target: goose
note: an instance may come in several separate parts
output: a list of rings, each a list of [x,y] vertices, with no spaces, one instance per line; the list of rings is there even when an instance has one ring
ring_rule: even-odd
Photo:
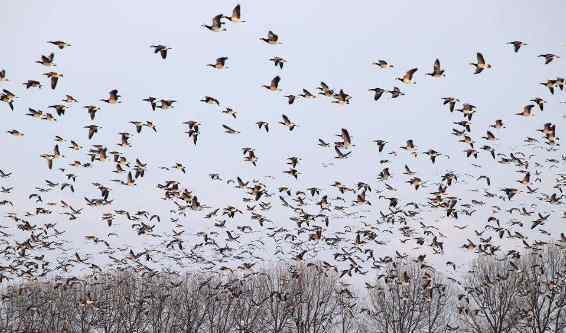
[[[52,170],[53,166],[53,162],[55,158],[55,156],[51,154],[41,154],[40,157],[46,160],[48,164],[48,169],[51,170]]]
[[[90,141],[94,135],[94,134],[98,132],[98,130],[102,128],[101,126],[93,125],[87,125],[89,126],[84,126],[84,128],[89,130],[88,137]]]
[[[268,60],[273,62],[275,67],[279,66],[281,70],[282,69],[283,69],[284,64],[287,63],[287,60],[281,57],[273,57]]]
[[[65,76],[61,73],[56,72],[52,71],[53,72],[44,73],[43,75],[47,76],[51,81],[51,87],[53,91],[56,88],[59,78],[61,78]]]
[[[235,119],[237,118],[238,114],[239,113],[231,108],[228,107],[224,110],[222,110],[222,113],[229,115],[230,115]]]
[[[31,117],[41,119],[43,116],[44,112],[40,110],[36,110],[32,108],[28,108],[28,112],[29,111],[26,115],[31,116]]]
[[[109,97],[106,99],[100,99],[100,101],[105,102],[109,104],[114,104],[121,103],[123,102],[118,99],[122,96],[118,94],[118,90],[116,89],[112,89],[114,90],[109,91]]]
[[[220,105],[219,101],[213,97],[209,96],[205,96],[204,98],[199,101],[209,104],[214,104],[218,106]]]
[[[405,95],[398,87],[394,87],[393,90],[388,91],[386,92],[390,93],[392,98],[399,98],[397,97]]]
[[[336,135],[342,139],[342,141],[340,142],[335,142],[335,145],[341,148],[348,149],[349,149],[356,146],[352,144],[352,142],[350,134],[348,130],[344,128],[342,128],[340,134]]]
[[[279,39],[278,35],[273,32],[274,31],[269,30],[267,36],[267,38],[261,37],[263,38],[258,38],[261,40],[269,44],[274,45],[281,44],[283,43],[279,41]]]
[[[15,129],[11,129],[13,130],[8,130],[7,133],[13,136],[18,137],[23,137],[24,135],[25,134]]]
[[[504,124],[502,119],[497,119],[494,124],[490,125],[490,127],[498,129],[502,128],[506,128],[506,126]]]
[[[438,78],[445,77],[445,70],[441,68],[441,63],[440,65],[439,59],[436,59],[433,66],[433,72],[431,73],[427,73],[425,74],[434,78]]]
[[[10,91],[6,89],[2,89],[2,94],[0,94],[0,101],[2,101],[8,104],[11,110],[14,111],[14,107],[13,103],[17,96]]]
[[[319,94],[322,95],[329,97],[333,96],[334,94],[334,92],[326,83],[322,82],[320,83],[320,87],[316,87],[318,88],[316,89],[320,91]]]
[[[151,107],[153,111],[156,111],[157,103],[156,104],[157,98],[150,96],[147,98],[143,99],[143,101],[150,103]]]
[[[42,87],[41,83],[39,81],[33,80],[29,80],[21,84],[23,84],[26,88],[27,89],[31,89],[29,88],[35,87],[41,89]]]
[[[282,97],[289,99],[287,101],[289,105],[293,104],[295,102],[296,96],[294,95],[286,95]]]
[[[281,90],[278,86],[281,78],[279,76],[275,76],[271,81],[270,85],[263,85],[261,86],[271,91],[281,91]]]
[[[561,58],[557,55],[548,53],[549,54],[541,54],[537,56],[545,59],[545,64],[549,64],[556,59],[557,59]]]
[[[488,141],[496,141],[497,139],[494,134],[490,131],[489,130],[486,132],[486,136],[482,137],[482,139],[484,139]]]
[[[266,132],[269,132],[269,123],[264,121],[260,121],[256,122],[256,124],[261,131],[262,127],[264,128]]]
[[[56,46],[60,49],[65,49],[63,48],[68,47],[72,46],[71,44],[64,41],[59,40],[57,41],[48,41],[48,43]]]
[[[453,97],[442,97],[443,105],[449,104],[449,108],[450,112],[453,112],[455,108],[456,103],[460,102],[461,101],[457,98]]]
[[[240,4],[237,4],[234,8],[231,16],[222,16],[225,18],[229,20],[230,22],[235,23],[243,23],[247,21],[241,19],[241,9]]]
[[[384,89],[380,88],[372,88],[367,91],[374,92],[374,100],[377,101],[379,100],[385,91]]]
[[[100,107],[93,105],[87,105],[89,106],[85,106],[82,108],[86,108],[91,120],[94,120],[95,118],[96,112],[100,111],[101,110]]]
[[[66,94],[64,99],[62,99],[62,102],[70,104],[73,103],[77,103],[79,102],[76,98],[71,95]]]
[[[317,97],[314,95],[306,89],[302,88],[303,93],[298,95],[306,99],[308,98],[313,99]]]
[[[332,103],[341,104],[350,104],[351,96],[344,92],[341,88],[338,94],[334,94],[333,96],[335,100],[332,101]]]
[[[557,80],[547,80],[546,82],[540,83],[542,85],[548,88],[551,94],[554,94],[554,88],[558,82]]]
[[[482,72],[484,69],[488,69],[492,67],[492,65],[487,63],[486,62],[484,57],[481,52],[480,54],[479,51],[476,55],[477,59],[477,63],[471,63],[469,64],[475,67],[475,71],[474,74],[478,74]]]
[[[500,190],[505,193],[509,201],[510,200],[518,193],[522,191],[515,188],[504,188]]]
[[[227,68],[229,67],[225,66],[226,61],[230,58],[227,57],[221,57],[217,58],[214,64],[207,64],[208,67],[211,67],[217,69],[222,69]]]
[[[56,105],[52,105],[47,108],[51,108],[55,109],[58,116],[63,116],[68,108],[68,106],[62,104],[58,104]]]
[[[204,27],[211,31],[217,32],[226,31],[226,27],[225,29],[222,25],[226,24],[220,20],[224,17],[223,14],[219,14],[215,16],[214,16],[212,20],[212,24],[210,25],[203,24],[202,27]]]
[[[232,134],[238,134],[241,132],[239,131],[238,131],[224,124],[221,126],[225,129],[225,133]]]
[[[417,73],[418,68],[413,68],[406,72],[402,78],[395,78],[398,80],[406,84],[413,84],[417,83],[413,80],[413,76],[416,71]]]
[[[282,121],[281,121],[278,123],[284,126],[288,127],[289,131],[292,131],[297,125],[290,120],[284,113],[282,116]]]
[[[383,60],[378,60],[377,62],[373,62],[372,64],[377,66],[383,69],[389,69],[394,67],[394,65],[388,63],[387,61]]]
[[[54,53],[50,53],[48,56],[42,55],[41,56],[40,60],[36,61],[36,63],[43,65],[47,67],[52,67],[57,65],[53,62],[54,58]]]
[[[172,50],[172,48],[162,45],[151,45],[150,47],[154,49],[154,53],[160,53],[160,55],[162,59],[166,59],[169,50]]]
[[[543,98],[539,97],[537,97],[529,101],[536,103],[540,110],[541,111],[543,111],[544,107],[544,103],[546,103],[546,102]]]
[[[160,105],[156,107],[163,109],[161,110],[166,110],[170,109],[174,107],[173,104],[176,103],[176,100],[166,99],[160,99]]]
[[[417,190],[421,187],[423,183],[421,179],[418,177],[414,177],[410,179],[406,182],[414,186],[415,190]]]
[[[382,152],[384,148],[387,143],[388,142],[380,139],[377,139],[372,141],[378,146],[378,151],[381,152]]]
[[[513,42],[508,42],[507,45],[512,45],[514,49],[514,52],[517,53],[521,47],[529,45],[527,43],[520,41],[511,41]]]
[[[533,104],[529,104],[524,106],[522,112],[514,114],[517,115],[527,117],[529,117],[534,116],[534,112],[531,110],[535,107],[534,106]]]
[[[3,70],[0,70],[0,82],[9,82],[9,81],[6,76],[6,72],[5,69],[1,69]]]

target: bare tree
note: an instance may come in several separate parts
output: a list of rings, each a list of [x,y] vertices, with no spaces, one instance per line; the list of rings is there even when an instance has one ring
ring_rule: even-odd
[[[294,331],[298,333],[316,333],[329,331],[332,327],[337,308],[337,301],[336,292],[338,281],[338,275],[333,271],[324,271],[316,265],[307,266],[302,264],[294,267],[289,287],[291,288],[288,294],[291,299],[293,311],[291,319],[294,325]]]
[[[392,263],[386,267],[385,272],[376,282],[374,286],[369,285],[369,306],[365,311],[370,326],[374,327],[378,332],[389,333],[414,333],[418,332],[435,333],[445,333],[452,319],[451,310],[453,290],[441,275],[428,266],[424,267],[419,264],[399,261]]]
[[[532,333],[563,332],[566,327],[566,252],[553,246],[542,250],[533,251],[522,258],[519,264],[515,269],[523,276],[521,288],[521,292],[524,300],[521,304],[522,315],[521,326],[522,330]]]
[[[511,260],[506,257],[499,259],[493,257],[481,256],[474,261],[471,269],[465,278],[463,284],[464,291],[459,296],[458,314],[465,329],[475,333],[504,333],[511,332],[518,328],[521,315],[521,285],[523,285],[523,275],[517,271],[510,269],[512,265]]]

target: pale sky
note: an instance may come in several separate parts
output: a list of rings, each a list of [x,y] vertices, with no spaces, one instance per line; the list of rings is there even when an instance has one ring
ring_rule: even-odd
[[[44,195],[44,202],[64,200],[76,207],[85,207],[84,197],[99,197],[98,191],[89,183],[96,182],[112,187],[113,206],[85,209],[78,221],[68,221],[58,206],[50,216],[33,218],[34,223],[57,222],[60,230],[67,230],[68,249],[90,254],[101,248],[86,244],[82,237],[92,233],[104,238],[109,231],[121,235],[111,243],[139,249],[162,240],[140,240],[122,218],[110,230],[99,218],[111,209],[148,210],[162,216],[157,232],[172,234],[168,211],[176,206],[162,200],[156,184],[175,179],[196,193],[203,204],[222,208],[232,204],[243,210],[242,192],[225,183],[228,178],[259,179],[269,184],[274,208],[264,214],[275,222],[269,226],[294,229],[290,211],[280,206],[276,187],[288,185],[295,191],[318,185],[333,198],[338,193],[330,186],[336,179],[350,186],[361,180],[382,191],[383,185],[376,181],[381,159],[389,159],[394,177],[389,183],[399,191],[381,194],[421,203],[425,223],[439,225],[449,253],[433,260],[441,266],[446,259],[465,261],[472,257],[458,248],[468,237],[477,240],[472,230],[483,228],[494,204],[504,209],[538,204],[534,211],[553,214],[543,229],[553,233],[552,238],[527,230],[534,217],[512,216],[524,222],[530,239],[556,240],[566,224],[561,217],[564,208],[539,201],[536,195],[519,194],[508,206],[469,190],[488,188],[473,179],[484,174],[493,177],[490,191],[501,195],[500,188],[521,186],[515,182],[522,177],[514,167],[498,164],[483,150],[477,160],[466,160],[463,151],[468,148],[450,133],[462,114],[450,114],[440,98],[452,95],[479,108],[473,119],[472,134],[478,150],[485,142],[480,138],[496,119],[503,119],[508,128],[493,132],[502,139],[493,145],[499,153],[534,152],[521,146],[526,135],[543,140],[538,130],[548,121],[557,124],[557,136],[561,135],[566,107],[564,93],[551,94],[540,83],[566,74],[565,57],[546,65],[537,55],[544,53],[564,54],[566,38],[563,25],[564,1],[410,1],[357,1],[349,3],[333,1],[241,1],[243,24],[226,23],[227,32],[215,33],[200,27],[218,13],[230,14],[236,1],[18,1],[3,4],[3,50],[0,63],[11,82],[0,82],[0,87],[16,93],[15,112],[0,102],[1,170],[14,172],[11,178],[0,180],[0,185],[16,187],[11,194],[0,194],[0,198],[14,201],[15,207],[0,206],[0,212],[24,212],[36,206],[28,197],[46,179],[58,182],[66,181],[57,167],[77,175],[76,193],[53,191]],[[113,174],[114,163],[95,163],[91,169],[69,167],[73,160],[87,161],[87,149],[94,143],[124,152],[133,166],[136,157],[149,164],[147,173],[133,190],[111,181],[126,176]],[[425,207],[427,198],[446,171],[459,173],[461,183],[449,190],[464,202],[474,199],[487,201],[472,218],[461,214],[459,221],[438,218],[442,215]],[[300,93],[303,87],[314,93],[321,80],[352,95],[351,105],[334,105],[325,96],[312,100],[299,99],[294,105],[287,105],[284,95]],[[56,124],[25,117],[28,107],[54,113],[48,106],[58,103],[68,93],[80,100]],[[333,149],[317,147],[317,138],[334,143],[341,128],[348,128],[356,145],[349,159],[336,161]],[[52,152],[55,134],[84,145],[83,152],[70,151],[68,142],[60,145],[65,159],[57,161],[51,172],[39,154]],[[183,221],[188,247],[196,232],[218,230],[202,217],[206,212],[192,212]],[[432,165],[424,154],[415,159],[399,149],[407,139],[413,139],[421,152],[433,148],[449,156]],[[54,92],[42,74],[50,70],[33,62],[54,51],[56,70],[64,74]],[[392,234],[379,235],[390,243],[390,247],[374,247],[384,255],[397,250],[417,255],[428,250],[414,250],[414,241],[399,246],[397,226]],[[546,99],[545,111],[528,120],[514,115],[536,95]],[[142,99],[151,96],[178,100],[173,110],[153,112]],[[562,162],[560,169],[539,168],[543,173],[539,192],[552,193],[556,173],[565,169]],[[398,86],[406,95],[392,100],[387,93],[376,103],[368,88]],[[366,222],[373,223],[387,202],[371,192]],[[405,163],[428,184],[417,192],[405,182],[411,177],[400,174]],[[199,120],[202,124],[197,147],[188,141],[184,120]],[[302,157],[298,181],[284,173],[287,156]],[[482,52],[493,68],[473,76],[475,52]],[[138,135],[128,121],[151,120],[157,123],[158,135],[146,128]],[[257,168],[242,161],[241,147],[254,147],[259,160]],[[446,78],[436,80],[426,76],[437,57],[446,71]],[[124,103],[113,106],[99,102],[112,89],[118,89]],[[164,44],[172,48],[166,61],[152,53],[151,44]],[[125,150],[116,145],[123,130],[132,133],[132,148]],[[282,92],[274,93],[260,87],[280,74]],[[394,79],[417,66],[414,87]],[[205,66],[221,56],[229,57],[226,70],[219,71]],[[359,220],[342,218],[334,220],[329,230],[342,230],[341,222],[359,228]],[[284,44],[272,46],[259,41],[272,29]],[[283,113],[299,125],[292,133],[277,123]],[[565,151],[560,147],[555,153],[535,150],[537,161],[559,157]],[[103,127],[93,140],[88,140],[85,126],[92,123]],[[382,58],[395,65],[392,70],[380,70],[370,64]],[[83,106],[91,104],[103,107],[92,122]],[[41,80],[44,88],[26,90],[21,84],[29,79]],[[46,43],[50,40],[66,40],[73,45],[61,51]],[[180,162],[188,168],[187,174],[159,169]],[[289,61],[281,71],[267,59],[279,55]],[[523,40],[529,44],[515,54],[507,41]],[[221,102],[221,109],[198,101],[208,94]],[[219,112],[228,105],[240,113],[237,120]],[[381,155],[371,141],[380,138],[389,142]],[[261,120],[270,122],[270,134],[257,129],[255,122]],[[237,219],[238,224],[258,225],[248,214]],[[242,132],[234,136],[224,133],[221,124],[226,124]],[[265,231],[258,227],[250,239],[266,239]],[[224,182],[211,182],[208,173],[219,172]],[[5,131],[18,129],[26,135],[16,139]],[[512,217],[503,211],[498,216],[503,224]],[[452,228],[453,224],[470,225],[464,232]],[[272,250],[255,254],[270,259]],[[355,197],[347,193],[347,207]],[[386,154],[392,150],[400,152],[397,157]],[[220,228],[222,242],[226,231]]]

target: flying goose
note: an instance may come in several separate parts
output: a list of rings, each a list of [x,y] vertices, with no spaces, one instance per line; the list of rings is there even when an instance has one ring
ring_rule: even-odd
[[[531,104],[524,106],[522,112],[514,114],[517,115],[527,117],[529,117],[534,116],[534,112],[531,110],[533,109],[535,105]]]
[[[372,64],[377,66],[383,69],[389,69],[394,67],[394,65],[388,63],[387,61],[383,60],[378,60],[377,62],[373,62]]]
[[[273,62],[275,67],[279,66],[281,70],[282,69],[283,69],[284,64],[288,61],[281,57],[273,57],[268,60]]]
[[[71,95],[66,94],[64,99],[62,99],[62,102],[69,103],[67,104],[73,103],[77,103],[79,102],[76,98]]]
[[[269,90],[274,91],[281,91],[280,87],[279,89],[278,86],[280,81],[280,77],[278,76],[277,76],[273,78],[270,84],[271,85],[263,85],[261,86]]]
[[[51,88],[54,90],[56,88],[59,78],[63,78],[61,77],[65,76],[61,73],[56,72],[52,71],[53,72],[44,73],[43,75],[47,76],[51,81]]]
[[[219,57],[218,59],[217,57],[215,64],[207,64],[208,67],[211,67],[217,69],[222,69],[227,68],[229,67],[225,66],[226,60],[230,59],[227,57]]]
[[[54,58],[54,53],[50,53],[48,56],[42,55],[41,56],[40,60],[36,61],[36,63],[43,65],[47,67],[52,67],[57,65],[53,62]]]
[[[12,111],[14,110],[14,106],[13,103],[17,96],[10,91],[6,89],[2,89],[2,94],[0,94],[0,101],[7,103]]]
[[[48,43],[56,46],[60,49],[65,49],[63,48],[68,47],[72,46],[71,44],[60,40],[56,41],[48,41]]]
[[[380,88],[374,88],[367,90],[373,92],[374,92],[374,100],[377,101],[379,100],[385,91],[384,89]]]
[[[154,49],[154,53],[160,53],[160,54],[163,60],[167,58],[168,50],[172,50],[172,48],[162,45],[151,45],[150,47]]]
[[[226,24],[220,20],[224,17],[223,14],[219,14],[215,16],[214,16],[212,20],[212,24],[210,25],[203,24],[202,27],[204,27],[211,31],[217,32],[226,31],[226,27],[225,29],[222,25]]]
[[[474,74],[478,74],[482,72],[485,69],[491,68],[493,66],[490,64],[486,63],[484,56],[480,53],[478,52],[476,55],[477,59],[477,63],[471,63],[469,64],[475,67],[475,71]]]
[[[247,21],[241,20],[241,9],[240,4],[237,4],[234,8],[231,16],[222,16],[225,18],[229,20],[230,22],[235,23],[242,23]]]
[[[1,69],[3,70],[0,70],[0,82],[9,82],[9,81],[6,77],[6,73],[5,69]]]
[[[287,100],[289,101],[287,101],[289,105],[293,104],[296,98],[296,96],[294,95],[286,95],[282,97],[289,99]]]
[[[151,107],[153,111],[156,111],[157,103],[156,104],[157,99],[154,97],[150,96],[147,98],[143,99],[143,101],[150,103]]]
[[[269,30],[267,36],[267,38],[261,37],[263,38],[258,38],[261,40],[269,44],[274,45],[278,44],[282,44],[279,40],[279,39],[278,35],[273,32],[274,31]]]
[[[269,132],[269,123],[264,121],[260,121],[256,122],[256,124],[261,131],[262,127],[264,128],[266,132]]]
[[[550,64],[554,59],[558,59],[561,57],[557,56],[559,55],[553,54],[547,53],[549,54],[541,54],[537,56],[545,59],[545,64]]]
[[[506,44],[511,45],[512,45],[514,49],[514,52],[517,53],[522,46],[527,46],[528,44],[524,42],[520,41],[513,41]]]
[[[13,130],[8,130],[7,133],[13,136],[18,137],[23,137],[24,135],[25,134],[15,129],[11,129]]]
[[[541,85],[546,86],[549,90],[551,94],[554,94],[554,87],[557,85],[558,81],[556,80],[547,80],[546,82],[540,83]]]
[[[239,131],[238,131],[224,124],[221,126],[225,129],[225,133],[232,134],[238,134],[241,132]]]
[[[282,121],[281,121],[278,123],[284,126],[288,127],[289,131],[292,131],[297,125],[290,120],[284,113],[282,116]]]
[[[100,128],[102,128],[101,126],[93,125],[88,125],[83,127],[89,130],[88,137],[90,140],[94,136],[95,132],[96,134]]]
[[[118,90],[116,89],[114,89],[109,92],[109,97],[106,99],[101,99],[99,100],[110,104],[112,104],[123,103],[118,99],[122,96],[118,94]]]
[[[338,94],[334,94],[333,96],[335,100],[332,101],[332,103],[341,104],[349,104],[351,99],[351,96],[343,91],[341,88]]]
[[[417,73],[418,68],[413,68],[406,72],[402,78],[395,78],[398,80],[406,84],[413,84],[417,83],[413,80],[413,76],[416,71]]]
[[[397,97],[405,95],[399,88],[395,86],[392,90],[386,92],[390,93],[392,98],[397,98]]]
[[[445,70],[441,68],[441,63],[440,65],[439,59],[436,59],[433,66],[433,72],[429,73],[427,73],[425,74],[434,78],[438,78],[446,76],[445,75]]]
[[[85,106],[82,108],[86,108],[91,120],[94,120],[95,118],[96,112],[100,111],[101,110],[100,107],[93,105],[87,105],[89,106]]]
[[[546,102],[543,98],[539,97],[537,97],[529,101],[536,103],[540,110],[541,111],[543,111],[544,107],[544,103],[546,103]]]
[[[455,107],[456,103],[461,101],[457,98],[453,97],[442,97],[443,105],[449,104],[449,108],[450,112],[453,112]]]
[[[220,105],[219,101],[213,97],[209,96],[205,96],[204,98],[199,101],[209,104],[214,104],[218,106]]]

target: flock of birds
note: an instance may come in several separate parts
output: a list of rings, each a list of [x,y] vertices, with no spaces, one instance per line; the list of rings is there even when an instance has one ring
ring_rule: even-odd
[[[301,166],[308,156],[287,156],[283,171],[250,179],[210,172],[209,180],[239,194],[241,202],[211,207],[183,179],[190,171],[184,162],[172,161],[158,167],[129,154],[132,139],[149,131],[154,135],[160,135],[157,121],[141,120],[129,121],[118,134],[117,149],[96,142],[102,136],[109,135],[97,121],[98,112],[124,102],[119,89],[113,89],[93,104],[79,104],[85,98],[68,94],[57,104],[46,106],[47,111],[26,106],[18,90],[51,89],[56,93],[65,78],[55,63],[73,45],[64,41],[48,41],[55,49],[35,62],[46,68],[48,82],[32,79],[19,83],[10,82],[10,72],[0,70],[0,112],[13,112],[36,121],[64,122],[68,109],[83,108],[92,122],[84,127],[84,136],[71,139],[57,136],[53,147],[40,156],[49,175],[43,184],[38,184],[26,194],[34,209],[20,208],[30,204],[14,202],[10,196],[14,190],[19,171],[0,168],[0,209],[4,211],[5,221],[0,224],[0,282],[80,271],[101,271],[107,266],[129,267],[148,272],[183,268],[213,271],[253,271],[255,265],[276,258],[309,262],[323,270],[333,270],[344,276],[364,275],[398,258],[408,257],[401,247],[410,245],[417,261],[425,265],[430,258],[442,258],[449,240],[446,230],[464,235],[465,242],[457,245],[461,250],[483,255],[520,256],[517,243],[530,250],[550,244],[566,248],[566,234],[557,232],[566,217],[563,191],[566,184],[566,154],[561,153],[556,124],[548,122],[541,128],[524,129],[525,138],[514,138],[515,148],[503,147],[499,137],[508,126],[504,119],[493,119],[493,124],[479,135],[472,131],[474,119],[480,108],[455,96],[446,97],[439,101],[439,109],[444,105],[451,116],[456,112],[462,114],[453,123],[451,134],[462,147],[462,156],[449,156],[438,149],[421,147],[414,139],[404,139],[401,147],[393,143],[394,138],[381,138],[368,142],[358,142],[346,127],[337,130],[336,139],[312,138],[313,149],[330,150],[329,156],[336,161],[322,164],[322,168],[333,168],[362,145],[376,145],[375,154],[381,157],[375,179],[362,179],[350,184],[335,179],[325,187],[304,185]],[[150,209],[131,211],[120,208],[127,197],[115,198],[115,187],[135,188],[148,174],[166,175],[167,179],[152,185],[171,209],[163,213]],[[353,98],[346,90],[321,82],[315,91],[304,88],[298,93],[285,93],[285,103],[292,105],[301,100],[326,99],[347,109]],[[549,96],[530,97],[530,103],[518,108],[515,117],[545,117],[545,101],[564,91],[565,78],[555,77],[543,82]],[[413,159],[423,155],[430,160],[430,168],[438,170],[449,163],[456,168],[472,164],[475,174],[446,170],[438,180],[428,176],[426,170],[415,171],[407,163],[399,169],[393,166],[403,153]],[[393,99],[411,98],[403,87],[415,85],[419,69],[414,67],[396,79],[401,83],[390,89],[378,87],[368,89],[371,96],[357,96],[380,101],[387,93]],[[199,145],[202,130],[237,136],[242,132],[228,122],[218,130],[205,126],[197,119],[185,120],[187,142],[170,143],[177,146]],[[284,134],[270,132],[279,125],[291,134],[309,125],[296,123],[290,115],[282,114],[278,123],[258,119],[256,125],[261,135],[281,135],[280,142],[285,143]],[[203,28],[215,33],[225,32],[229,25],[244,23],[239,4],[230,15],[217,14]],[[147,113],[174,112],[177,100],[149,96],[136,104],[146,103]],[[267,153],[246,145],[241,148],[241,161],[248,168],[255,168]],[[493,162],[518,179],[513,183],[500,183],[481,165]],[[87,242],[74,247],[66,236],[66,224],[83,221],[82,237]],[[483,54],[478,52],[469,75],[482,75],[494,69]],[[205,95],[200,101],[218,108],[229,119],[238,119],[238,112],[230,107],[222,107],[219,98]],[[271,94],[280,94],[281,75],[277,75],[261,87]],[[159,44],[150,46],[154,53],[165,61],[174,53],[171,47]],[[437,58],[427,76],[440,80],[448,74]],[[258,39],[270,47],[283,44],[278,34],[269,30],[267,35]],[[95,182],[81,181],[81,171],[86,168],[100,168]],[[228,68],[229,57],[224,56],[205,66],[220,71]],[[372,63],[380,72],[395,71],[395,66],[384,59]],[[269,58],[278,71],[284,71],[288,60],[280,56]],[[558,54],[539,54],[544,66],[559,61]],[[6,133],[26,141],[26,128],[12,128]],[[528,45],[523,41],[511,41],[510,57]],[[141,239],[142,246],[123,246],[136,237]],[[458,265],[454,261],[444,260],[448,269],[456,271]],[[99,215],[104,229],[86,217]],[[95,188],[97,196],[86,197],[78,194]],[[384,249],[387,244],[399,249],[390,255]],[[194,219],[198,219],[202,230],[195,233]],[[101,167],[109,164],[115,167],[110,174]],[[411,200],[415,193],[422,193],[422,200]]]

